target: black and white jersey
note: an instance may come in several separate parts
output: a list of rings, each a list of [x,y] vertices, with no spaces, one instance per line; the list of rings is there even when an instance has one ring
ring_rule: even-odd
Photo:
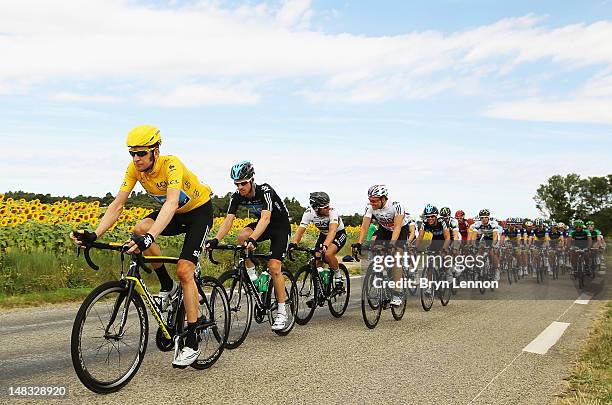
[[[446,218],[442,217],[439,217],[438,220],[444,222],[449,230],[450,234],[451,240],[454,240],[454,231],[457,231],[457,240],[462,240],[461,235],[459,231],[459,223],[457,219],[455,218],[450,217]]]
[[[446,223],[439,217],[434,225],[430,225],[427,221],[424,221],[421,226],[420,232],[426,233],[428,232],[432,234],[432,240],[445,240],[444,235],[444,230],[448,229]]]
[[[498,232],[498,237],[501,228],[495,220],[490,220],[485,226],[480,220],[473,223],[470,227],[470,232],[476,232],[478,236],[482,236],[488,239],[492,238],[494,232]]]
[[[328,216],[319,216],[316,211],[312,207],[308,207],[304,213],[300,222],[300,226],[305,227],[312,223],[318,228],[321,233],[326,234],[328,233],[330,224],[338,224],[337,232],[344,229],[344,225],[342,220],[340,216],[335,208],[331,208]]]
[[[240,205],[246,208],[258,218],[260,218],[262,210],[267,210],[271,212],[270,226],[281,225],[285,226],[289,224],[288,212],[282,200],[270,185],[265,184],[255,184],[255,193],[252,198],[242,197],[237,191],[231,196],[228,212],[228,214],[236,214]]]
[[[404,215],[403,221],[401,227],[405,226],[409,223],[410,219],[399,202],[393,202],[387,201],[384,207],[380,209],[374,210],[370,204],[367,205],[365,210],[364,217],[371,218],[375,218],[382,227],[392,232],[394,228],[394,220],[396,215]]]

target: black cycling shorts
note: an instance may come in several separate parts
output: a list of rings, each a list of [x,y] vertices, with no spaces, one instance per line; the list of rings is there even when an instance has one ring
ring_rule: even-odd
[[[168,236],[173,236],[185,233],[185,237],[182,249],[179,258],[187,260],[197,264],[202,251],[203,247],[213,223],[212,202],[208,202],[188,212],[174,215],[170,222],[162,232],[161,235]],[[159,210],[150,214],[146,217],[155,220],[159,214]]]
[[[337,231],[335,237],[332,242],[334,244],[338,247],[338,252],[345,245],[347,240],[347,236],[345,230],[343,229],[344,230]],[[320,246],[320,245],[324,243],[327,237],[327,234],[320,233],[318,238],[315,244],[315,248]]]
[[[393,232],[381,226],[375,231],[373,235],[376,235],[376,241],[390,241],[392,237]],[[407,240],[409,233],[409,223],[401,228],[400,234],[397,241],[403,241]]]
[[[286,255],[291,232],[291,228],[289,224],[285,226],[278,226],[273,227],[269,224],[263,234],[258,238],[257,242],[270,240],[271,244],[271,254],[270,258],[282,261]],[[253,230],[256,228],[258,222],[254,222],[245,226]]]

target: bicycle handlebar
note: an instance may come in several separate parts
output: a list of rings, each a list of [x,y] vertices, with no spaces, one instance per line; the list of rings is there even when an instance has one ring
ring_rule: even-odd
[[[251,259],[255,258],[259,258],[268,259],[270,254],[256,254],[251,251],[247,250],[246,246],[242,246],[229,244],[218,244],[217,246],[208,248],[208,255],[210,262],[216,265],[220,265],[220,262],[216,261],[213,256],[213,250],[227,250],[236,252],[240,253],[242,257]],[[244,252],[248,252],[245,254]]]
[[[120,252],[123,256],[129,249],[127,243],[109,243],[93,242],[91,243],[83,243],[83,245],[77,247],[77,258],[79,255],[82,248],[84,256],[87,263],[93,270],[98,271],[100,267],[94,263],[90,256],[90,252],[91,248],[94,248],[102,250],[111,250]],[[142,253],[138,253],[131,255],[136,259],[134,259],[143,270],[148,273],[152,273],[152,269],[145,265]]]

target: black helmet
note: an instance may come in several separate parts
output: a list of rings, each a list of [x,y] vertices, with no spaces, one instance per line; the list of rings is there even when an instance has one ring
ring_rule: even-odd
[[[434,215],[438,215],[438,209],[434,206],[431,204],[427,204],[425,208],[424,207],[423,215],[427,216]]]
[[[451,215],[451,211],[449,207],[444,207],[440,209],[440,215],[443,217],[450,217]]]
[[[329,205],[330,201],[330,197],[327,193],[320,191],[322,192],[314,192],[310,193],[310,196],[309,201],[310,205],[313,209],[317,209]]]
[[[248,161],[242,161],[231,167],[230,176],[234,181],[251,179],[254,174],[254,169],[252,164]]]
[[[479,211],[479,217],[489,217],[490,215],[490,211],[487,209],[483,209]]]

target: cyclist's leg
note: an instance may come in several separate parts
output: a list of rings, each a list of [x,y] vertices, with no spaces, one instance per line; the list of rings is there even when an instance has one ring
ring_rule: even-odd
[[[173,290],[174,282],[168,273],[163,263],[151,263],[152,266],[160,282],[161,290],[163,292],[168,292]],[[160,211],[156,211],[143,218],[134,228],[134,233],[140,235],[146,235],[154,223]],[[180,234],[179,227],[174,216],[170,222],[166,227],[162,233],[162,235],[168,236]],[[144,251],[143,254],[149,256],[160,256],[162,253],[157,243],[153,243],[150,248]]]
[[[210,201],[189,212],[176,217],[180,227],[185,230],[185,238],[177,266],[177,274],[183,290],[185,311],[187,320],[187,333],[185,339],[185,345],[172,364],[183,366],[191,364],[199,357],[198,340],[195,332],[198,318],[199,297],[194,275],[195,269],[212,225],[212,204]]]
[[[249,224],[241,230],[239,232],[237,236],[237,242],[239,246],[242,246],[248,239],[251,235],[257,225],[257,221]],[[253,282],[257,277],[255,269],[255,263],[250,259],[245,259],[245,266],[250,278]],[[262,241],[262,238],[260,236],[259,241]]]

